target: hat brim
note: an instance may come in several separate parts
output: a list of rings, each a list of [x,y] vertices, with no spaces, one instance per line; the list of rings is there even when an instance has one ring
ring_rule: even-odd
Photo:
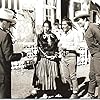
[[[9,22],[11,22],[12,25],[17,23],[16,22],[16,21],[12,19],[10,19],[0,18],[0,19],[5,20]]]
[[[79,17],[80,18],[89,17],[91,16],[88,14],[83,14],[85,15],[80,15],[74,18],[74,21],[77,21]]]

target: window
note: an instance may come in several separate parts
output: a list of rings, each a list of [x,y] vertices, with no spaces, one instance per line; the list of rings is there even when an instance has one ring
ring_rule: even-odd
[[[51,20],[51,9],[46,9],[46,20]]]
[[[8,8],[8,0],[5,0],[5,8]]]
[[[48,5],[48,0],[45,0],[46,5]]]
[[[17,0],[17,9],[19,9],[19,0]]]
[[[51,5],[51,0],[45,0],[45,4],[47,5]]]
[[[0,0],[0,9],[2,6],[2,0]]]
[[[4,7],[4,8],[8,8],[8,9],[16,9],[19,10],[20,7],[20,3],[19,0],[11,0],[9,1],[9,0],[3,0],[3,1],[2,0],[0,0],[0,8],[3,8]],[[4,5],[4,6],[1,6]],[[3,1],[5,1],[3,2]]]
[[[56,8],[57,0],[53,0],[53,6],[55,6]]]
[[[45,5],[44,10],[44,20],[47,20],[51,21],[52,24],[56,18],[56,4],[57,0],[45,0],[45,2],[44,7]]]
[[[11,0],[11,9],[14,9],[14,0]]]
[[[74,2],[74,15],[75,17],[75,12],[81,10],[81,3],[77,2]]]
[[[56,19],[56,9],[54,9],[54,19]]]

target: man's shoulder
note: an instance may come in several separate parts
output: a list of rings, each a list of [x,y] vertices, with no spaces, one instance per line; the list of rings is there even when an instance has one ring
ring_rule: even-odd
[[[4,31],[0,29],[0,44],[1,42],[2,41],[6,39],[8,33],[7,33]]]
[[[2,35],[2,38],[7,36],[8,33],[4,32],[6,31],[0,30],[0,38]]]
[[[100,33],[100,27],[95,23],[90,23],[88,29],[87,27],[86,36],[88,36],[88,34],[92,33],[90,34],[99,33]]]
[[[98,28],[97,24],[93,23],[89,23],[89,24],[86,31],[85,30],[86,34],[88,32],[97,30]]]
[[[94,28],[98,26],[96,23],[90,23],[89,26],[90,28]]]

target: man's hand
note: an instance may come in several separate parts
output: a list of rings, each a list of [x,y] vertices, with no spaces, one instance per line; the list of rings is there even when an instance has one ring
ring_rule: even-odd
[[[24,57],[27,56],[27,53],[26,53],[22,51],[21,53],[23,58]]]
[[[50,60],[53,60],[57,57],[55,56],[46,56],[46,58]]]

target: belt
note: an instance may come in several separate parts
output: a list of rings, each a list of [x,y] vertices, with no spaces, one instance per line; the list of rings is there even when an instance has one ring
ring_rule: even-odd
[[[74,50],[70,50],[64,49],[62,50],[68,53],[73,53],[77,55],[78,56],[79,56],[81,55]]]

